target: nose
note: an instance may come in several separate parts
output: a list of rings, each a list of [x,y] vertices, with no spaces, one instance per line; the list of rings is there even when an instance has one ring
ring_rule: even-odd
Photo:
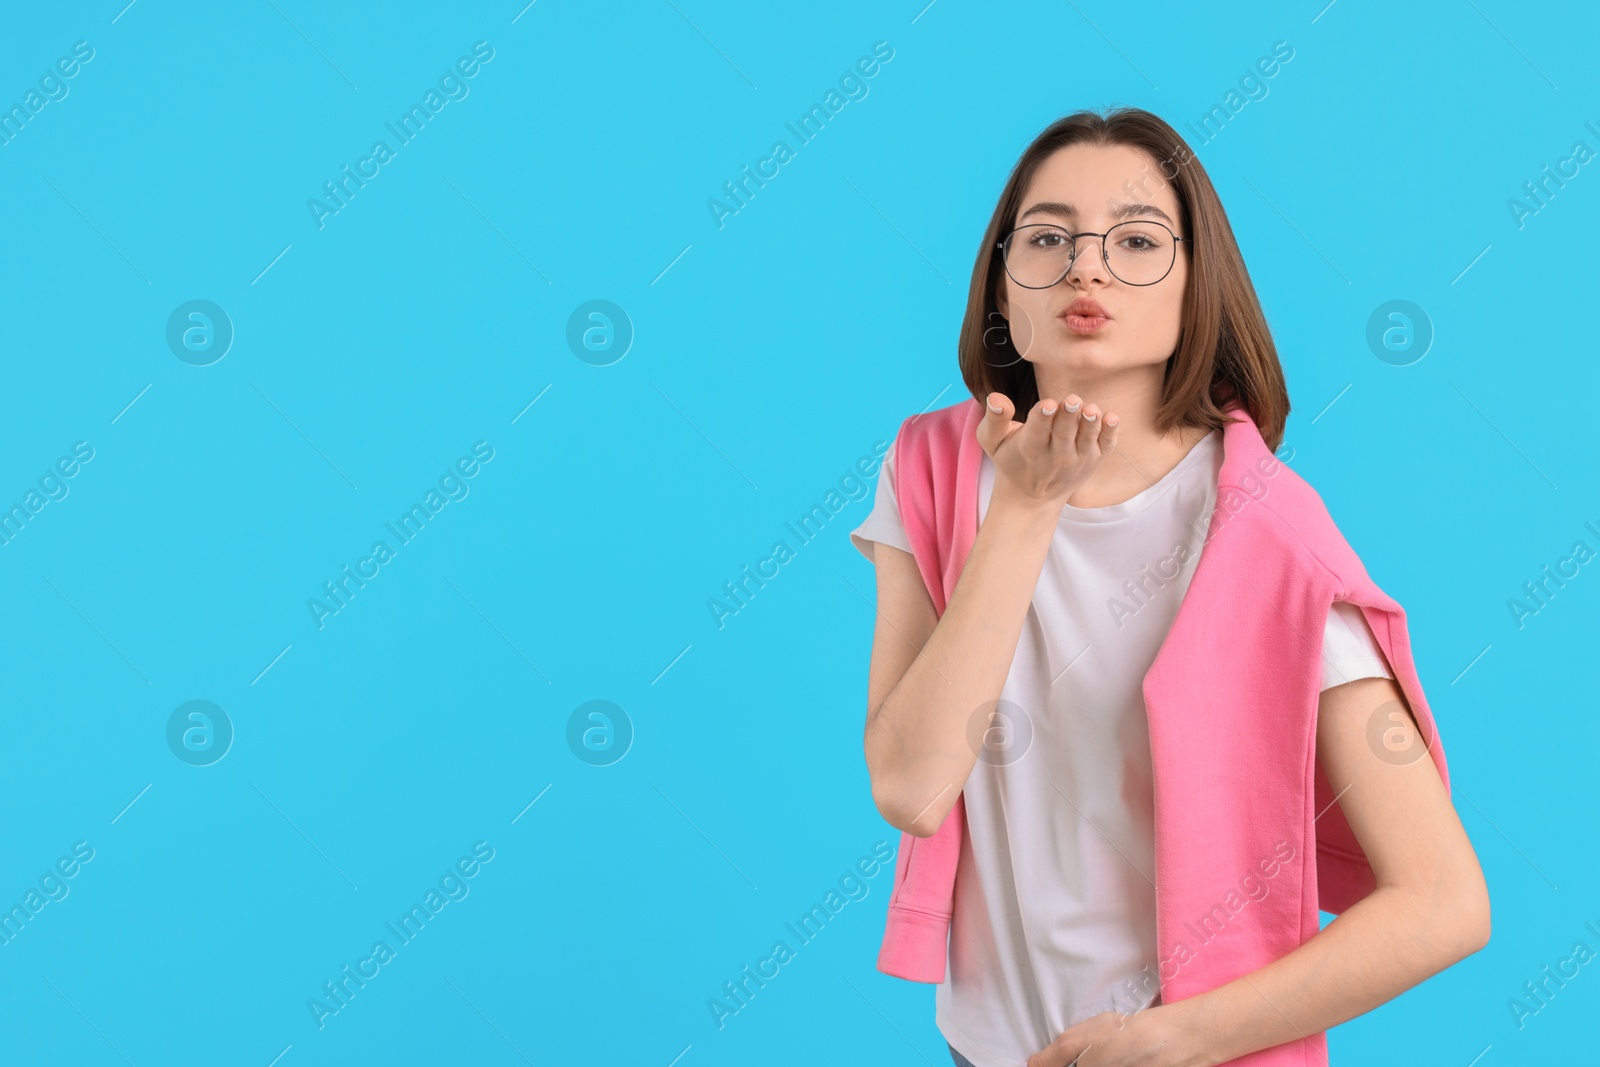
[[[1107,284],[1111,277],[1105,261],[1104,237],[1092,233],[1076,235],[1074,239],[1074,259],[1065,276],[1073,285],[1079,286],[1091,280]]]

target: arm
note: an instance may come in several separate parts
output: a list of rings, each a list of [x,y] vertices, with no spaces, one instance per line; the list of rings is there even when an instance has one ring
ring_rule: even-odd
[[[938,616],[911,554],[883,544],[874,549],[879,601],[871,664],[864,745],[875,804],[889,824],[918,836],[931,836],[951,811],[980,751],[969,739],[988,725],[987,718],[974,730],[974,717],[1001,693],[1063,504],[1114,444],[1115,431],[1091,404],[1073,412],[1051,400],[1040,400],[1023,425],[1011,422],[1012,404],[1004,398],[980,423],[978,434],[998,473],[989,506],[943,616]]]
[[[1446,792],[1433,759],[1427,755],[1402,692],[1391,678],[1366,678],[1330,688],[1320,698],[1317,737],[1318,758],[1375,875],[1377,887],[1295,951],[1256,972],[1174,1006],[1188,1005],[1209,1052],[1202,1063],[1215,1064],[1329,1028],[1377,1007],[1485,946],[1491,932],[1487,887],[1473,849]],[[1406,709],[1390,729],[1405,731],[1407,744],[1396,748],[1418,753],[1416,760],[1399,766],[1372,752],[1366,737],[1367,722],[1391,703]]]
[[[1484,946],[1489,938],[1489,905],[1484,876],[1431,758],[1426,754],[1408,706],[1391,729],[1405,731],[1409,745],[1395,747],[1421,754],[1412,762],[1399,766],[1376,755],[1366,741],[1367,722],[1392,702],[1405,708],[1402,692],[1390,678],[1366,678],[1330,688],[1321,693],[1317,731],[1317,756],[1376,877],[1376,888],[1299,947],[1269,965],[1202,994],[1120,1019],[1112,1012],[1084,1021],[1030,1061],[1031,1067],[1059,1067],[1073,1061],[1089,1043],[1098,1046],[1077,1060],[1081,1067],[1119,1067],[1123,1064],[1164,1064],[1173,1067],[1213,1067],[1261,1049],[1320,1032],[1377,1007]]]
[[[874,800],[884,818],[899,829],[924,837],[934,833],[953,807],[979,753],[968,741],[970,720],[985,703],[997,700],[1009,668],[1056,523],[1053,516],[992,502],[943,617],[938,616],[912,554],[881,543],[873,549],[878,589],[878,609],[869,676],[869,708],[864,741]]]

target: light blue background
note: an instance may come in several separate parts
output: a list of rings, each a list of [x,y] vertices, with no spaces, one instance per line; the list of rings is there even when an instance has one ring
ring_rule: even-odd
[[[720,1031],[706,1004],[892,831],[873,810],[860,747],[872,629],[873,573],[845,536],[868,512],[861,492],[721,630],[706,605],[807,511],[910,413],[963,398],[954,347],[975,246],[1014,158],[1047,122],[1078,107],[1135,103],[1182,129],[1219,188],[1279,345],[1295,405],[1283,454],[1317,488],[1379,585],[1401,602],[1495,907],[1492,943],[1453,969],[1330,1035],[1335,1062],[1548,1063],[1591,1054],[1600,975],[1591,964],[1519,1031],[1506,1002],[1600,923],[1593,797],[1596,576],[1589,565],[1520,630],[1506,603],[1600,524],[1594,441],[1596,166],[1590,163],[1519,229],[1506,202],[1600,123],[1592,10],[1505,3],[1180,5],[893,3],[756,6],[707,2],[379,4],[105,2],[13,7],[0,37],[0,102],[15,103],[80,39],[95,56],[0,152],[7,385],[0,427],[0,504],[10,507],[80,439],[95,456],[0,554],[6,767],[0,906],[18,901],[80,839],[95,855],[0,953],[0,1021],[8,1062],[97,1064],[582,1063],[711,1065],[947,1062],[928,988],[874,971],[892,871],[883,873]],[[496,450],[469,487],[320,631],[305,605],[480,440]],[[895,51],[868,87],[719,231],[706,204],[881,39]],[[319,1031],[306,1005],[479,840],[496,850],[468,887]],[[480,39],[495,58],[322,229],[305,206]],[[193,298],[226,308],[237,335],[225,359],[195,368],[166,348],[167,316]],[[167,716],[193,698],[224,707],[237,735],[219,763],[193,768],[166,747]],[[1367,317],[1388,299],[1416,301],[1436,332],[1425,359],[1392,367],[1366,347]],[[594,698],[621,705],[637,732],[623,760],[594,768],[567,748],[568,715]],[[568,315],[594,298],[624,307],[637,334],[625,358],[597,368],[567,348]],[[1295,56],[1208,144],[1189,129],[1280,39]]]

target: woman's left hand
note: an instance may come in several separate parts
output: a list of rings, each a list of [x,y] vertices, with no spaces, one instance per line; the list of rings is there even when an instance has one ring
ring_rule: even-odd
[[[1027,1059],[1027,1067],[1194,1067],[1207,1062],[1199,1050],[1197,1036],[1176,1004],[1161,1004],[1127,1015],[1114,1011],[1101,1013],[1072,1026],[1047,1047]]]

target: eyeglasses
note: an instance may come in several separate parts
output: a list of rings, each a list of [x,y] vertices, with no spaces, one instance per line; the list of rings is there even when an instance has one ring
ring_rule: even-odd
[[[1103,261],[1112,275],[1127,284],[1138,286],[1152,285],[1164,279],[1175,264],[1177,242],[1193,240],[1178,237],[1164,224],[1149,219],[1135,219],[1116,224],[1103,234],[1089,232],[1073,233],[1056,224],[1033,224],[1017,227],[996,244],[1002,251],[1006,271],[1013,281],[1026,288],[1041,289],[1052,287],[1064,278],[1075,262],[1077,240],[1082,237],[1101,237]]]

